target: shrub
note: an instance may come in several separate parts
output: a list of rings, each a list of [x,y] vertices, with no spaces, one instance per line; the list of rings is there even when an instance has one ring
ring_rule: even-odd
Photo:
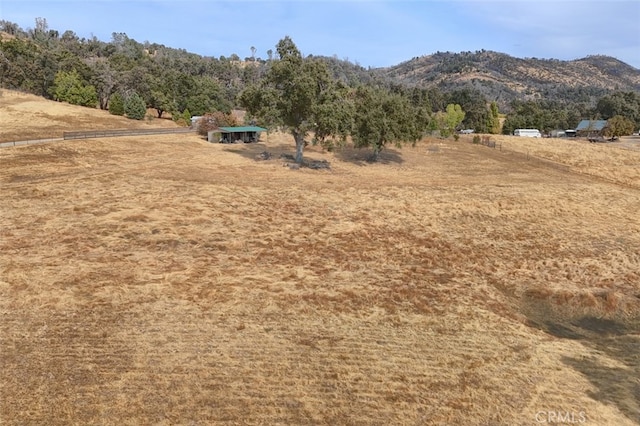
[[[479,135],[475,135],[474,137],[473,135],[473,144],[478,144],[480,143],[481,139]]]
[[[177,124],[182,127],[187,127],[191,125],[191,114],[188,109],[185,109],[182,113],[178,112],[177,111],[172,113],[172,120]]]
[[[204,115],[198,120],[197,125],[197,132],[202,136],[207,136],[209,131],[214,130],[220,127],[229,127],[238,126],[238,122],[232,114],[228,114],[220,111],[217,111],[212,113],[208,113]]]
[[[124,111],[127,117],[131,119],[141,120],[145,118],[146,112],[146,104],[142,98],[135,92],[127,98],[124,103]]]

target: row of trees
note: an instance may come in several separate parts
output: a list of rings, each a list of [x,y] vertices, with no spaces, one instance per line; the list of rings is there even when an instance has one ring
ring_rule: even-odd
[[[386,87],[374,84],[351,87],[332,77],[325,61],[314,58],[303,58],[298,48],[288,36],[278,42],[276,49],[279,59],[273,63],[261,80],[245,89],[239,96],[240,103],[250,115],[269,127],[278,127],[289,131],[295,140],[296,149],[295,162],[302,162],[306,136],[313,132],[314,142],[328,146],[345,141],[350,135],[356,147],[370,147],[373,151],[373,160],[377,159],[381,151],[390,144],[414,143],[422,137],[425,131],[438,128],[444,136],[453,132],[463,120],[465,115],[460,106],[452,104],[432,118],[423,97],[411,97],[398,88],[394,91]]]
[[[61,100],[82,105],[107,109],[112,95],[119,93],[124,99],[135,92],[142,98],[148,107],[156,109],[159,118],[165,111],[181,113],[188,109],[197,116],[213,110],[230,111],[244,82],[254,77],[231,61],[206,58],[180,50],[149,43],[139,43],[122,33],[113,33],[111,42],[103,42],[94,37],[90,39],[80,38],[70,30],[60,35],[58,31],[49,30],[46,19],[37,18],[35,29],[24,31],[15,24],[0,20],[0,30],[11,35],[0,39],[0,87],[21,90],[51,99]]]
[[[583,119],[601,119],[608,120],[618,116],[618,120],[624,119],[628,122],[624,128],[632,127],[630,131],[624,130],[622,134],[630,134],[635,129],[640,129],[640,93],[632,92],[614,92],[600,98],[594,107],[584,103],[565,104],[546,100],[530,101],[514,101],[511,105],[511,111],[506,117],[502,130],[503,134],[512,134],[513,130],[519,128],[536,128],[546,133],[556,129],[573,129]]]
[[[408,86],[382,74],[336,58],[303,56],[288,36],[277,44],[277,56],[271,50],[267,61],[256,58],[254,47],[249,62],[241,64],[236,54],[233,59],[205,57],[147,42],[140,44],[123,33],[113,33],[110,42],[80,38],[69,30],[60,35],[56,30],[49,30],[45,19],[38,18],[35,29],[25,32],[14,24],[0,20],[0,29],[12,35],[7,39],[0,38],[0,86],[29,92],[49,98],[81,105],[109,109],[112,113],[140,117],[140,104],[155,109],[159,118],[166,112],[188,121],[189,117],[217,111],[228,114],[233,107],[244,107],[265,125],[288,127],[292,132],[302,158],[304,136],[313,131],[316,142],[330,146],[351,136],[357,146],[372,146],[375,156],[389,143],[410,142],[425,132],[439,130],[444,137],[461,128],[469,128],[478,133],[512,133],[515,128],[538,128],[543,131],[572,128],[583,118],[604,119],[620,116],[631,121],[635,129],[640,128],[640,95],[632,91],[606,94],[594,105],[581,98],[572,103],[545,100],[513,101],[501,116],[496,101],[492,102],[473,84],[445,92],[436,87]],[[125,102],[131,106],[125,111]]]

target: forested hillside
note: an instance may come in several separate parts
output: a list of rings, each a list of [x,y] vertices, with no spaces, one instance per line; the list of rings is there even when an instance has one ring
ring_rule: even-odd
[[[348,103],[356,99],[357,88],[368,87],[401,97],[420,110],[415,116],[427,121],[419,126],[426,131],[443,130],[445,134],[454,129],[443,129],[443,118],[436,115],[446,111],[448,105],[459,105],[464,113],[462,122],[456,124],[456,129],[470,128],[483,133],[510,132],[516,127],[533,127],[544,130],[572,128],[583,118],[610,118],[618,114],[633,122],[635,129],[640,128],[640,71],[611,57],[594,56],[572,61],[515,58],[505,54],[482,50],[478,52],[442,53],[415,58],[390,68],[369,69],[335,57],[307,56],[304,60],[324,64],[332,80],[343,88],[333,94]],[[113,33],[110,41],[82,38],[69,29],[63,32],[49,28],[45,18],[37,18],[34,28],[26,30],[11,22],[0,21],[0,87],[18,90],[61,101],[125,113],[125,102],[141,103],[156,110],[158,117],[168,112],[174,117],[188,117],[215,111],[227,112],[240,104],[240,94],[249,88],[261,85],[274,64],[282,58],[272,50],[268,50],[266,59],[258,57],[253,47],[251,57],[242,58],[230,51],[229,56],[207,57],[151,42],[140,43],[123,33]],[[505,118],[502,129],[497,123],[498,114]],[[129,105],[129,112],[141,107]]]
[[[488,99],[496,101],[501,107],[505,107],[515,100],[533,100],[542,99],[555,102],[575,102],[593,104],[602,96],[614,91],[640,91],[640,71],[614,58],[605,56],[590,56],[586,58],[572,61],[566,61],[531,58],[525,59],[516,58],[505,54],[482,50],[484,51],[458,53],[442,52],[409,60],[396,66],[381,70],[384,76],[406,84],[433,87],[446,91],[472,86]]]

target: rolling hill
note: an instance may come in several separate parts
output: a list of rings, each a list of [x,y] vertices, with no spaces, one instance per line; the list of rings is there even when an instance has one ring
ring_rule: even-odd
[[[377,69],[376,73],[399,83],[417,86],[436,87],[444,91],[470,86],[479,90],[490,100],[494,100],[503,106],[515,99],[530,100],[544,97],[551,100],[591,102],[596,98],[613,91],[640,91],[640,70],[610,56],[589,56],[585,58],[569,61],[532,58],[521,59],[502,53],[482,50],[482,51],[457,53],[441,52],[426,56],[418,57],[388,68]]]

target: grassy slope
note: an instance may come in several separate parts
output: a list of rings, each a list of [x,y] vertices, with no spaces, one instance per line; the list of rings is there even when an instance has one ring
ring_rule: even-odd
[[[417,147],[384,152],[382,165],[363,162],[367,154],[347,149],[334,155],[309,148],[309,158],[330,160],[332,171],[288,170],[280,160],[254,161],[259,152],[292,152],[292,142],[285,135],[273,134],[258,145],[209,145],[195,136],[165,136],[65,142],[0,150],[0,316],[0,360],[3,366],[0,387],[0,421],[4,424],[46,423],[203,424],[534,424],[539,411],[584,411],[591,424],[635,424],[638,418],[640,254],[639,190],[616,185],[499,151],[462,142],[422,141]],[[595,154],[610,147],[586,145]],[[570,152],[560,161],[574,161]]]
[[[64,131],[69,131],[144,128],[151,127],[178,127],[170,120],[153,118],[155,111],[151,109],[148,113],[149,118],[139,121],[111,115],[106,111],[97,109],[80,107],[60,102],[46,101],[40,97],[8,90],[0,90],[0,138],[0,142],[51,138],[61,138]]]

